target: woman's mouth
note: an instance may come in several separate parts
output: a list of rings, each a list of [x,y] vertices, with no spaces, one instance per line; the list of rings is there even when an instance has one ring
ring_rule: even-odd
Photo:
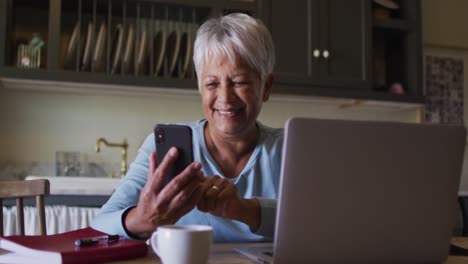
[[[242,111],[239,109],[233,110],[235,109],[228,109],[224,110],[220,109],[215,109],[219,116],[224,117],[234,117]]]

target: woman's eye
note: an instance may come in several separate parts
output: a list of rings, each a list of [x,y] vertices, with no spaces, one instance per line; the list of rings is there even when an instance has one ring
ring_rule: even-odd
[[[207,87],[210,88],[215,88],[217,85],[218,84],[214,82],[211,82],[204,85]]]
[[[233,85],[236,87],[240,87],[245,86],[249,84],[247,81],[235,81],[237,82],[233,82]]]

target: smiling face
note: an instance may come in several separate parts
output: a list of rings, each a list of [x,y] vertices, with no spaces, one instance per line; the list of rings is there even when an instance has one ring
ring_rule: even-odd
[[[256,120],[260,112],[261,108],[263,102],[268,100],[271,84],[271,76],[264,81],[261,80],[259,74],[246,64],[237,58],[234,64],[225,56],[215,58],[211,58],[203,68],[201,75],[200,88],[202,99],[202,107],[204,114],[208,121],[208,129],[210,133],[215,133],[219,136],[228,137],[245,137],[256,133]]]

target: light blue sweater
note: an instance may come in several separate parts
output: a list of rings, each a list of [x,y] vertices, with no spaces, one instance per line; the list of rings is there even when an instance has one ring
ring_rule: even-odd
[[[267,127],[257,122],[260,133],[259,140],[247,164],[238,176],[229,180],[235,184],[242,198],[257,198],[261,206],[261,224],[259,229],[253,234],[248,225],[234,220],[222,218],[194,209],[180,219],[176,224],[201,224],[213,226],[215,242],[246,242],[273,241],[274,231],[282,151],[283,129],[275,129]],[[146,138],[128,172],[106,204],[101,209],[98,214],[92,222],[91,226],[96,229],[111,234],[118,234],[128,238],[129,236],[125,231],[123,224],[123,214],[138,203],[140,193],[147,179],[150,153],[155,151],[155,141],[153,132]],[[206,120],[201,120],[184,124],[192,127],[193,141],[193,151],[194,159],[202,164],[202,173],[208,177],[214,175],[224,176],[215,161],[211,156],[207,148],[203,131]]]

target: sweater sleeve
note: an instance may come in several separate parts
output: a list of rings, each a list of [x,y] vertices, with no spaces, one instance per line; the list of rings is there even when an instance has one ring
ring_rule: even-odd
[[[131,238],[125,230],[124,223],[124,217],[127,211],[138,204],[140,193],[147,180],[147,174],[149,166],[149,161],[150,153],[155,150],[154,143],[154,138],[153,134],[150,134],[143,143],[139,150],[135,160],[131,165],[127,174],[122,180],[108,201],[102,207],[91,223],[91,227],[100,231],[111,234],[117,234],[127,238]]]
[[[261,223],[259,229],[254,234],[258,235],[273,239],[274,237],[276,214],[277,200],[273,199],[269,199],[256,197],[256,198],[259,202],[261,207]]]

